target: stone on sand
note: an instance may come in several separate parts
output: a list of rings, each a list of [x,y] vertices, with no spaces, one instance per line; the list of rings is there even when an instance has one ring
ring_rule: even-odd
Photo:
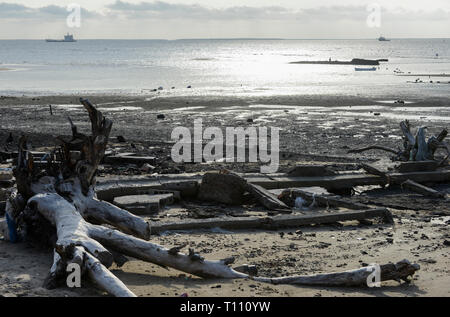
[[[151,195],[136,195],[116,197],[113,202],[117,206],[133,213],[142,215],[155,213],[159,212],[161,207],[174,203],[174,196],[172,192],[167,194]]]

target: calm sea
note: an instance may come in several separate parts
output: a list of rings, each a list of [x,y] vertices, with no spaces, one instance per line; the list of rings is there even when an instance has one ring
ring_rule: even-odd
[[[425,83],[420,84],[408,83],[417,77],[399,77],[393,71],[398,69],[405,73],[450,73],[450,39],[395,39],[389,42],[380,42],[376,40],[180,40],[174,41],[152,40],[81,40],[75,43],[48,43],[34,40],[0,41],[0,94],[58,94],[82,92],[132,94],[150,94],[152,89],[163,87],[160,95],[222,95],[255,96],[265,95],[332,94],[344,95],[418,97],[434,96],[445,97],[450,96],[450,77],[436,78],[420,77]],[[356,72],[354,66],[314,65],[294,65],[288,63],[303,60],[329,60],[358,58],[377,59],[386,58],[390,60],[374,72]]]

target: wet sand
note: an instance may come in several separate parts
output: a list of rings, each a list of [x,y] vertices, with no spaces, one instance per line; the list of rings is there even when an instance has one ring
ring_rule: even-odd
[[[344,227],[328,226],[315,226],[283,231],[284,235],[279,232],[256,231],[177,233],[155,237],[151,240],[171,248],[185,241],[208,259],[220,259],[235,255],[237,264],[256,264],[262,275],[310,274],[355,269],[365,264],[395,262],[406,258],[422,266],[412,284],[385,283],[382,289],[356,288],[335,288],[276,286],[247,281],[202,280],[173,270],[168,270],[140,261],[131,261],[121,268],[113,268],[113,272],[138,296],[179,296],[184,293],[194,296],[450,296],[450,262],[448,248],[443,242],[450,239],[449,221],[450,207],[416,195],[382,196],[376,191],[362,200],[393,207],[398,203],[407,207],[402,209],[391,208],[395,218],[395,226],[381,224],[370,226],[347,223]],[[395,96],[388,96],[383,101],[357,97],[317,96],[290,96],[255,98],[231,98],[191,97],[161,98],[156,95],[142,96],[88,96],[114,123],[111,148],[157,156],[158,172],[172,172],[175,167],[181,172],[225,168],[242,171],[256,171],[252,164],[186,164],[182,166],[172,166],[168,163],[170,151],[170,133],[175,126],[193,127],[193,119],[202,118],[204,126],[270,126],[282,128],[280,139],[283,171],[299,162],[348,162],[388,160],[389,154],[377,152],[361,154],[347,154],[348,149],[375,144],[396,148],[401,145],[399,121],[409,118],[413,127],[424,125],[429,127],[428,135],[437,134],[450,123],[450,99],[420,100],[407,100],[406,104],[394,104]],[[82,131],[88,132],[87,115],[79,105],[77,96],[50,96],[42,97],[0,98],[0,147],[5,147],[4,141],[11,131],[16,139],[22,133],[28,134],[35,149],[48,149],[55,135],[71,133],[66,116],[71,117]],[[51,264],[52,252],[28,247],[23,244],[11,245],[0,240],[0,294],[4,296],[103,296],[93,287],[80,290],[59,289],[50,291],[40,288]],[[117,175],[140,174],[139,169],[116,170],[105,167],[101,175],[113,173]],[[173,210],[167,209],[160,215],[161,219],[172,219]],[[128,141],[123,145],[114,141],[117,135],[123,135]],[[165,120],[157,120],[157,114],[165,114]],[[53,116],[49,113],[48,104],[52,104]],[[443,186],[440,190],[450,192],[450,188]]]

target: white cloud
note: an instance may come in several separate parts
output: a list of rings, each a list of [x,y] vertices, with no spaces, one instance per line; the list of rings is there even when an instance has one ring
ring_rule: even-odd
[[[80,37],[95,38],[163,38],[206,37],[273,37],[296,38],[360,38],[377,36],[382,33],[392,37],[398,36],[415,37],[450,37],[450,8],[445,9],[432,6],[427,10],[417,6],[405,7],[382,6],[382,29],[369,29],[366,24],[368,13],[365,3],[349,1],[338,2],[348,5],[325,5],[325,1],[317,0],[315,6],[293,8],[286,5],[272,5],[265,0],[266,5],[230,5],[226,7],[217,7],[217,1],[210,2],[215,6],[210,6],[193,2],[153,1],[119,0],[106,3],[96,9],[82,9],[82,27],[76,30]],[[30,2],[16,3],[0,2],[0,38],[24,37],[29,38],[40,38],[43,32],[47,34],[64,31],[66,18],[68,13],[65,6],[46,1],[46,6],[37,6],[35,1],[31,7]]]

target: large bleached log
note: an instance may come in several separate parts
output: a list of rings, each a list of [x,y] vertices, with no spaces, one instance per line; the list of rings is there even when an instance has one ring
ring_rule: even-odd
[[[178,270],[206,278],[245,278],[246,275],[235,271],[228,266],[224,261],[213,261],[205,260],[198,255],[194,254],[187,255],[180,253],[174,254],[168,249],[156,244],[124,234],[116,230],[103,228],[98,226],[93,226],[91,232],[92,236],[106,246],[123,254],[131,257],[163,266],[178,269]]]
[[[49,221],[56,227],[57,231],[58,239],[56,243],[55,248],[58,253],[62,258],[71,259],[73,256],[74,246],[81,246],[89,252],[97,257],[105,266],[109,267],[113,262],[112,254],[108,250],[95,240],[90,237],[90,224],[85,221],[75,207],[64,198],[55,193],[49,193],[45,194],[39,194],[31,198],[28,203],[30,207],[35,208]]]
[[[136,297],[136,295],[127,288],[126,285],[115,276],[96,258],[81,248],[77,247],[79,251],[83,253],[85,257],[85,266],[87,269],[92,280],[96,282],[99,286],[110,294],[117,297]]]
[[[297,276],[273,278],[264,278],[256,277],[252,279],[257,281],[275,284],[306,285],[327,286],[368,286],[368,282],[373,283],[374,281],[367,278],[375,271],[375,266],[370,266],[359,269],[335,273],[321,274],[306,276]],[[416,264],[411,264],[407,259],[394,264],[380,265],[380,282],[384,281],[393,280],[398,281],[402,280],[407,281],[420,269],[420,266]]]

